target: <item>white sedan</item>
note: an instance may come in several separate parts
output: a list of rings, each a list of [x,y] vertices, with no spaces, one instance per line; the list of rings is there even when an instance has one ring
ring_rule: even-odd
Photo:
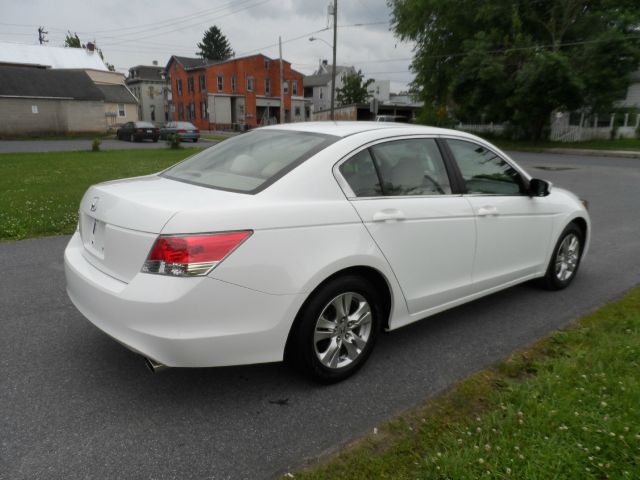
[[[219,143],[158,174],[92,185],[81,200],[78,229],[64,251],[68,295],[80,312],[105,333],[146,358],[151,369],[170,367],[205,367],[281,361],[286,359],[319,382],[333,382],[346,378],[365,363],[381,330],[392,330],[469,301],[535,278],[549,289],[563,289],[574,279],[591,237],[590,219],[584,205],[575,195],[529,175],[503,152],[476,136],[452,130],[378,122],[296,123],[262,128]]]

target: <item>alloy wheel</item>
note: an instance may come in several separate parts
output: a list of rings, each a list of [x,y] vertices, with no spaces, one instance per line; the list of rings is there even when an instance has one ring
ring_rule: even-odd
[[[564,282],[571,278],[576,270],[580,252],[580,241],[577,235],[573,233],[569,233],[563,240],[558,249],[555,264],[555,273],[558,280]]]
[[[363,352],[371,337],[372,327],[372,313],[370,305],[362,295],[354,292],[346,292],[337,296],[328,303],[323,309],[315,324],[313,340],[315,354],[320,362],[327,368],[336,369],[345,367],[353,363]]]

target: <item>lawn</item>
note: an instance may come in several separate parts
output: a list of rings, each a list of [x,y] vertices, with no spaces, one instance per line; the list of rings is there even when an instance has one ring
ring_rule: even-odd
[[[499,365],[471,376],[437,398],[414,410],[402,415],[318,466],[285,476],[306,479],[476,479],[607,479],[639,479],[640,472],[640,288],[636,288],[621,300],[606,306],[524,351],[517,352]]]
[[[154,150],[129,150],[90,152],[65,152],[0,154],[0,240],[13,240],[39,236],[72,233],[76,226],[78,205],[83,194],[90,185],[107,180],[147,174],[159,171],[200,150],[196,149]]]

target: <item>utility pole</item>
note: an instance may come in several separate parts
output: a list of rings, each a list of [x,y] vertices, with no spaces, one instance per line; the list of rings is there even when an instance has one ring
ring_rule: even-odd
[[[280,87],[280,123],[285,123],[284,92],[284,78],[282,52],[282,46],[281,37],[279,37],[279,65]]]
[[[40,26],[38,29],[38,34],[40,46],[41,45],[45,44],[43,43],[48,43],[48,41],[45,37],[45,35],[49,33],[48,31],[45,31],[43,26]]]
[[[333,18],[333,54],[332,77],[331,95],[330,114],[331,120],[334,121],[335,119],[335,111],[334,113],[335,105],[335,93],[336,71],[336,59],[337,37],[337,20],[338,0],[333,0],[333,12],[332,10]]]

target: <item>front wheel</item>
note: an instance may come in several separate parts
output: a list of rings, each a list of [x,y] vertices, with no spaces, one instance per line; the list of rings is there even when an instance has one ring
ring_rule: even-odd
[[[565,229],[560,236],[552,254],[545,276],[539,280],[543,287],[550,290],[559,290],[567,287],[575,277],[579,267],[584,245],[584,235],[580,228],[575,224],[571,223]]]
[[[301,310],[289,343],[287,356],[290,363],[314,380],[323,383],[335,383],[348,377],[362,367],[375,345],[382,321],[382,313],[376,289],[365,279],[355,276],[346,276],[331,280],[316,291]]]

